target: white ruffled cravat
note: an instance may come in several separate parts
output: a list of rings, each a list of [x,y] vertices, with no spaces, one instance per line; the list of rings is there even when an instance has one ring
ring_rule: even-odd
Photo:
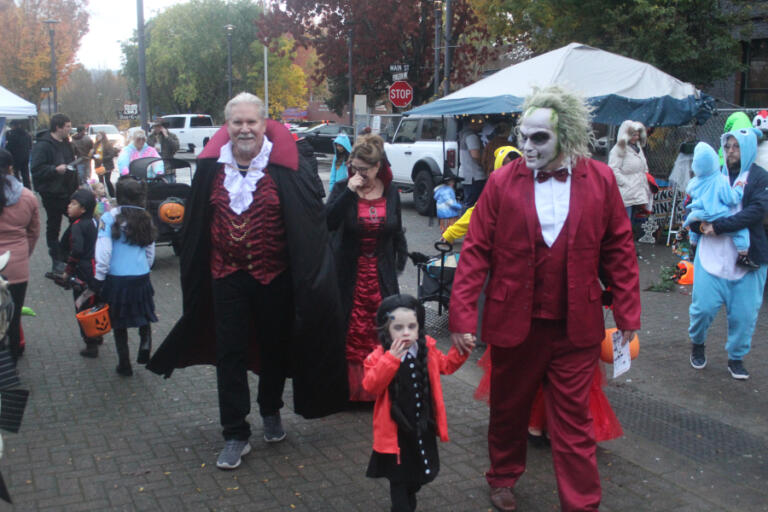
[[[241,174],[236,161],[232,152],[232,141],[221,147],[220,155],[218,162],[224,164],[225,176],[223,185],[229,194],[230,202],[229,206],[238,216],[248,209],[252,202],[254,193],[260,180],[264,175],[263,171],[267,166],[273,145],[265,135],[261,150],[258,155],[251,160],[249,168],[245,176]]]

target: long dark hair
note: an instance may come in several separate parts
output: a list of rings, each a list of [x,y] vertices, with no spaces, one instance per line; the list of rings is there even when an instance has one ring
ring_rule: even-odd
[[[10,184],[6,177],[9,173],[11,167],[13,163],[13,156],[9,151],[0,148],[0,213],[1,215],[7,203],[5,188],[10,188]]]
[[[122,207],[111,228],[111,235],[114,240],[120,239],[124,234],[128,244],[143,247],[148,246],[156,240],[157,230],[150,214],[146,209],[146,183],[135,179],[130,176],[121,176],[118,180],[116,186],[116,194],[118,205]]]
[[[101,139],[96,144],[101,144],[102,148],[102,160],[105,160],[114,156],[114,149],[109,140],[105,132],[101,131],[102,132],[97,132]]]
[[[392,321],[392,314],[398,307],[414,311],[416,315],[419,328],[418,333],[418,353],[416,359],[416,364],[422,376],[422,388],[424,409],[425,413],[416,421],[416,425],[411,425],[400,407],[400,398],[403,393],[410,392],[410,388],[406,389],[400,389],[398,377],[393,378],[389,385],[389,389],[391,401],[391,409],[390,413],[393,420],[405,431],[418,434],[427,432],[429,424],[435,422],[432,416],[427,356],[426,336],[424,331],[425,323],[425,310],[422,304],[413,296],[406,294],[396,294],[384,299],[377,310],[376,319],[376,325],[380,342],[385,350],[389,350],[393,341],[389,332],[389,327]]]

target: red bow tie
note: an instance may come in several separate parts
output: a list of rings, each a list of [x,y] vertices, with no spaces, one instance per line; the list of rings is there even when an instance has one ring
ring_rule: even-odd
[[[545,171],[539,170],[536,175],[536,181],[540,183],[546,182],[548,180],[553,177],[557,180],[561,182],[566,182],[568,175],[568,171],[566,168],[562,168],[554,171]]]

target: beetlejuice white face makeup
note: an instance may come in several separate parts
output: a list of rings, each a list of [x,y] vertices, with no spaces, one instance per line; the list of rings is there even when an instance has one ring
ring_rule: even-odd
[[[556,131],[556,115],[552,109],[546,108],[538,108],[526,112],[519,129],[519,144],[528,168],[532,170],[539,169],[545,169],[551,164],[556,161],[559,155],[559,146]]]

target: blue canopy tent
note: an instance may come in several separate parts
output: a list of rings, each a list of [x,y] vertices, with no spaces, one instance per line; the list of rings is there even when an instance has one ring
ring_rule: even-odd
[[[616,126],[627,119],[643,122],[647,126],[679,126],[696,119],[702,123],[711,116],[714,108],[714,99],[700,92],[693,85],[681,81],[648,64],[578,43],[572,43],[566,46],[501,70],[492,75],[431,103],[414,108],[404,114],[433,115],[493,114],[520,112],[524,99],[531,91],[533,86],[561,85],[584,95],[595,108],[593,121]]]

